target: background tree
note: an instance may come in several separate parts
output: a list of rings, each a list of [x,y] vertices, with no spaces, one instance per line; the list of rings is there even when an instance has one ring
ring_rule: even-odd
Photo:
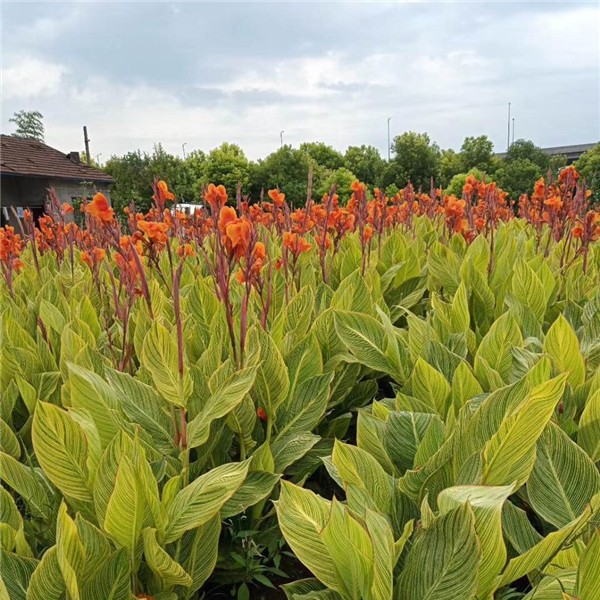
[[[461,173],[465,174],[466,177],[463,158],[461,154],[456,152],[452,149],[449,149],[441,151],[439,166],[439,184],[444,188],[448,186],[455,176]]]
[[[251,190],[253,199],[258,199],[261,189],[265,191],[277,187],[286,194],[287,200],[295,206],[300,206],[306,202],[308,174],[311,164],[314,171],[317,165],[306,152],[285,144],[283,147],[272,153],[264,159],[257,162],[253,172],[253,180]],[[318,172],[317,177],[313,177],[313,190],[319,189]]]
[[[452,179],[449,184],[444,190],[444,193],[450,195],[454,195],[458,198],[461,198],[463,188],[466,182],[467,177],[470,175],[474,176],[478,181],[482,181],[485,179],[486,183],[492,181],[491,178],[482,171],[477,169],[471,169],[469,172],[456,174]]]
[[[299,150],[305,152],[319,165],[331,170],[335,170],[344,166],[344,158],[342,154],[334,148],[322,142],[306,142],[299,145]]]
[[[317,191],[319,197],[330,191],[334,184],[336,187],[336,192],[338,195],[341,203],[346,203],[349,199],[352,193],[351,187],[352,183],[358,179],[356,175],[346,168],[343,167],[330,172],[321,184]]]
[[[592,197],[595,202],[600,202],[600,142],[590,150],[586,152],[576,161],[575,166],[583,178],[585,178],[588,189],[592,189]]]
[[[390,182],[402,187],[410,180],[416,189],[421,188],[425,190],[429,190],[431,178],[437,181],[439,174],[439,168],[441,153],[437,144],[432,142],[426,133],[407,132],[394,138],[393,149],[395,155],[391,162],[397,166],[393,171],[395,180]]]
[[[201,150],[192,150],[182,162],[181,176],[182,178],[182,198],[188,203],[202,203],[202,192],[204,172],[207,158],[206,154]]]
[[[528,160],[539,167],[543,170],[547,170],[550,165],[549,156],[543,152],[543,150],[537,146],[530,140],[519,139],[512,144],[511,144],[506,154],[505,159],[506,162],[510,162],[518,160]]]
[[[344,167],[351,172],[355,174],[358,180],[370,186],[374,186],[379,185],[385,167],[385,163],[376,147],[367,145],[351,146],[347,148],[344,157]]]
[[[111,202],[117,213],[121,214],[123,208],[127,206],[133,201],[138,209],[143,210],[150,206],[151,184],[148,180],[150,159],[148,155],[139,150],[120,156],[111,156],[102,169],[116,180],[111,190]]]
[[[560,169],[566,165],[566,157],[558,155],[551,157],[529,140],[519,139],[511,145],[500,165],[496,170],[494,177],[500,187],[509,193],[514,200],[518,200],[519,196],[524,193],[531,193],[536,180],[543,176],[547,176],[549,171],[556,177]]]
[[[492,172],[494,155],[493,152],[493,143],[486,135],[475,137],[466,137],[462,144],[460,152],[464,171],[468,171],[474,169],[488,173]]]
[[[526,193],[531,194],[535,181],[547,173],[538,164],[527,158],[518,158],[513,160],[507,161],[495,172],[495,179],[500,187],[507,192],[512,199],[517,200],[521,194]]]
[[[203,164],[202,184],[205,185],[212,183],[216,185],[224,185],[227,189],[230,198],[234,198],[238,183],[241,183],[243,192],[248,193],[250,185],[250,164],[244,152],[238,145],[229,143],[224,143],[218,147],[210,151]]]
[[[14,113],[9,122],[16,124],[16,130],[11,134],[13,137],[36,140],[40,142],[44,142],[44,134],[43,115],[38,111],[29,111],[21,110]]]

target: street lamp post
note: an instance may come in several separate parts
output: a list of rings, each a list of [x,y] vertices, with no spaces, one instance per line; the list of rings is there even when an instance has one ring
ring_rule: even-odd
[[[100,164],[100,156],[102,156],[102,153],[100,153],[96,155],[96,162],[99,166]]]
[[[183,143],[182,145],[183,157],[185,161],[186,157],[185,146],[187,145],[187,141],[186,143]]]
[[[508,106],[508,124],[507,145],[507,152],[510,148],[510,138],[511,118],[511,104],[509,101]]]
[[[390,160],[391,141],[390,139],[390,123],[391,117],[388,117],[387,122],[387,135],[388,141],[387,145],[388,159],[388,163]]]
[[[283,146],[283,136],[284,130],[283,130],[281,131],[280,132],[280,144],[282,148]]]

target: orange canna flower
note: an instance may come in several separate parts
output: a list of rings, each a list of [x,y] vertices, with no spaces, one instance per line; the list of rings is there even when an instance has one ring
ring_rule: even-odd
[[[555,210],[560,210],[564,204],[559,196],[552,196],[544,201],[544,204],[549,207]]]
[[[264,244],[261,242],[257,242],[255,245],[253,255],[256,260],[262,260],[265,258],[266,254],[266,250]]]
[[[238,282],[242,284],[246,282],[246,280],[244,272],[242,268],[239,268],[236,274],[236,279]]]
[[[363,239],[366,243],[367,242],[372,238],[373,234],[373,229],[370,225],[366,225],[363,231]]]
[[[258,407],[256,412],[259,419],[263,421],[267,421],[268,417],[268,416],[265,409],[262,407]]]
[[[102,261],[105,258],[106,254],[105,250],[97,247],[98,248],[94,248],[93,252],[94,260],[98,263]]]
[[[280,192],[278,189],[273,189],[268,191],[268,195],[269,197],[273,202],[276,206],[280,207],[284,204],[285,200],[285,194]]]
[[[92,268],[93,265],[92,260],[88,252],[84,251],[80,253],[80,260],[91,268]]]
[[[237,214],[234,208],[226,206],[223,206],[220,210],[218,224],[219,231],[223,234],[225,234],[227,226],[237,220]]]
[[[156,184],[152,198],[161,212],[163,211],[166,201],[172,201],[175,199],[175,195],[169,191],[167,183],[163,180],[159,180]]]
[[[140,220],[137,224],[139,229],[145,233],[150,240],[161,244],[166,242],[167,237],[166,233],[168,230],[168,224],[163,222],[156,222]]]
[[[92,202],[85,206],[85,212],[105,224],[111,223],[114,218],[114,210],[111,208],[107,199],[101,192],[94,195]]]
[[[62,206],[63,212],[66,214],[71,214],[75,211],[74,210],[73,206],[66,202],[62,204]]]
[[[218,214],[221,207],[223,207],[227,202],[227,192],[224,186],[222,185],[215,186],[214,184],[210,183],[204,193],[204,199],[208,202],[212,209],[214,215]]]
[[[251,224],[247,219],[243,218],[236,222],[228,224],[226,227],[226,236],[237,257],[243,255],[249,244],[251,232]]]
[[[177,248],[177,253],[179,257],[184,257],[182,256],[190,257],[195,255],[192,245],[188,243],[187,243],[183,245],[182,245]]]

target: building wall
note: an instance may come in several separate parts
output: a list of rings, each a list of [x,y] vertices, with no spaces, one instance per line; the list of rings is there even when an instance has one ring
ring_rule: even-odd
[[[84,196],[90,200],[96,192],[101,192],[110,200],[108,185],[100,182],[81,185],[74,181],[53,179],[49,181],[49,185],[54,191],[61,203],[66,202],[71,204],[73,199],[80,199]]]
[[[100,183],[82,185],[75,181],[68,180],[26,177],[2,176],[0,186],[0,204],[2,208],[2,225],[7,223],[16,227],[16,223],[11,208],[30,208],[36,217],[40,215],[46,203],[48,195],[48,189],[52,188],[56,194],[61,204],[65,202],[71,204],[73,199],[79,199],[84,196],[90,197],[97,191],[101,191],[110,199],[107,183]]]

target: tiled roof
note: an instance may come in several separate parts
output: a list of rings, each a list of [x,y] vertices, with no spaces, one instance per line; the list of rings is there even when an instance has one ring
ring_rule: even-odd
[[[114,183],[114,178],[96,168],[89,166],[82,162],[76,162],[66,154],[43,143],[29,139],[23,139],[1,134],[0,171],[1,175],[12,175],[38,177],[49,177],[69,180]]]

